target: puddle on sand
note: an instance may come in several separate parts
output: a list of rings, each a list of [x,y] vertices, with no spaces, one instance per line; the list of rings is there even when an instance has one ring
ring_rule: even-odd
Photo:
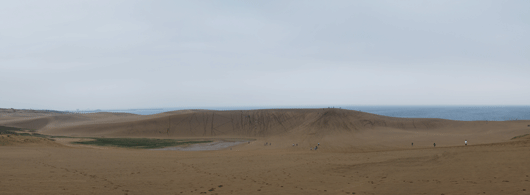
[[[232,142],[226,141],[213,141],[215,142],[196,144],[194,144],[186,146],[170,147],[155,149],[150,149],[153,150],[170,150],[189,151],[200,151],[215,150],[219,150],[238,145],[243,143],[247,143],[247,141],[236,141]]]

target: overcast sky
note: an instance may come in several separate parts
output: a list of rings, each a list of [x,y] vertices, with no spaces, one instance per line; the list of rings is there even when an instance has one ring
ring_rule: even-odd
[[[80,109],[114,109],[168,107],[199,107],[337,105],[530,105],[530,1],[470,1],[372,1],[285,1],[202,1],[64,0],[7,1],[0,1],[0,107],[67,110]]]

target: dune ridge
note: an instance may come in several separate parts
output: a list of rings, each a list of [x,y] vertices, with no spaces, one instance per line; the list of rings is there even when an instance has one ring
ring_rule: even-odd
[[[25,119],[18,118],[10,120],[1,120],[0,124],[24,128],[32,128],[43,134],[71,136],[143,137],[164,138],[226,138],[233,137],[256,138],[260,141],[282,143],[282,145],[296,143],[303,144],[304,148],[311,147],[317,143],[325,143],[330,149],[343,150],[360,146],[370,146],[374,148],[389,147],[407,147],[413,142],[420,146],[430,146],[437,141],[439,146],[460,145],[466,139],[475,144],[480,144],[507,141],[512,137],[528,133],[530,121],[456,121],[441,119],[417,118],[403,118],[389,117],[357,111],[331,108],[324,109],[275,109],[253,110],[220,111],[210,110],[186,110],[169,112],[146,116],[122,113],[61,114],[50,116],[43,115]]]

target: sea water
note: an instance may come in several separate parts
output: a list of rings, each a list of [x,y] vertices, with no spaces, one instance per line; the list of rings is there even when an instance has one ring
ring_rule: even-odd
[[[530,120],[530,106],[331,106],[331,107],[365,112],[392,117],[413,118],[437,118],[453,120],[470,121],[475,121],[479,120],[484,121],[496,121],[519,120]],[[144,115],[156,114],[170,111],[186,109],[194,109],[192,108],[160,108],[156,109],[141,109],[119,110],[105,110],[108,112],[123,112]],[[218,110],[240,110],[263,109],[271,109],[276,108],[287,109],[290,107],[210,107],[212,108],[205,107],[199,109]],[[326,106],[294,106],[291,108],[329,108]]]
[[[453,120],[468,121],[496,121],[519,120],[530,120],[530,106],[347,106],[341,108],[355,110],[386,116],[408,118],[437,118]]]

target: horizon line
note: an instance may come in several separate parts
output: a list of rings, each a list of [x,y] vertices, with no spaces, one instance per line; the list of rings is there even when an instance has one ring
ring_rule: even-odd
[[[46,111],[52,111],[75,112],[83,112],[106,111],[120,111],[143,110],[228,110],[239,110],[236,108],[247,108],[251,110],[264,109],[299,109],[322,108],[331,108],[354,107],[507,107],[520,106],[522,107],[530,105],[467,105],[463,104],[445,105],[438,105],[434,104],[430,105],[381,105],[368,104],[364,105],[336,105],[330,106],[318,105],[312,106],[308,105],[288,106],[200,106],[166,107],[137,108],[126,108],[104,109],[68,109],[64,110],[56,109],[44,109],[22,108],[0,108],[1,109],[29,110]]]

